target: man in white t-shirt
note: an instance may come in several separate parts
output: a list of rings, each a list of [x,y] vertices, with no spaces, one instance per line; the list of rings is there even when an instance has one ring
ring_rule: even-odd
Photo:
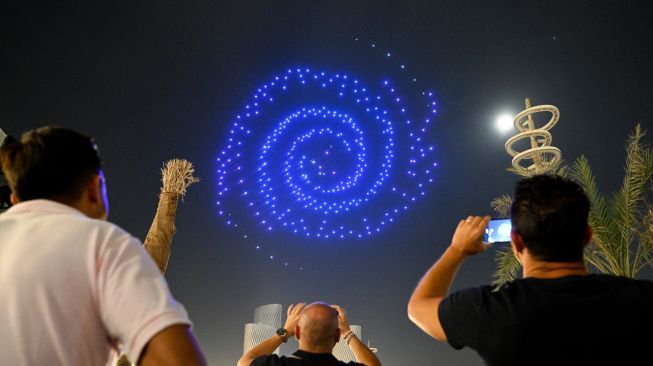
[[[190,321],[184,307],[173,299],[163,277],[138,240],[117,226],[106,221],[108,210],[105,185],[99,157],[91,139],[69,129],[45,127],[24,134],[21,141],[4,147],[0,151],[0,163],[12,191],[12,207],[0,216],[0,353],[3,365],[105,365],[113,349],[120,345],[122,352],[140,365],[206,365],[198,344],[190,329]]]

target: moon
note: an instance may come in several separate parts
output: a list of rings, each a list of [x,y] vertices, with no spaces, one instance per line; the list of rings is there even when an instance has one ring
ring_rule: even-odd
[[[514,129],[513,116],[513,115],[506,113],[499,115],[496,120],[495,125],[496,128],[499,133],[504,134]]]

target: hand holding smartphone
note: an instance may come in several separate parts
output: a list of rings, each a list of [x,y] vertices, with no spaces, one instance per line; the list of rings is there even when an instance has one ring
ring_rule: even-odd
[[[491,219],[488,224],[483,237],[483,241],[487,243],[502,242],[511,242],[511,219]]]

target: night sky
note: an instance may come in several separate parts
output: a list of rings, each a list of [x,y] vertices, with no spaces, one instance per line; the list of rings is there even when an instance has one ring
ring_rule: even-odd
[[[143,240],[155,213],[162,162],[177,157],[192,161],[201,182],[191,187],[177,213],[177,232],[166,277],[175,297],[187,307],[205,354],[212,365],[234,365],[242,353],[244,324],[252,321],[255,306],[272,303],[288,304],[321,300],[347,308],[351,323],[361,325],[364,341],[371,341],[384,365],[480,365],[480,358],[471,350],[457,351],[426,336],[407,320],[406,303],[419,278],[448,245],[457,221],[469,214],[491,214],[489,202],[500,194],[511,193],[517,176],[506,171],[511,161],[503,146],[510,134],[501,134],[493,127],[498,114],[521,112],[526,96],[536,104],[553,104],[561,110],[560,122],[549,131],[567,163],[583,154],[589,158],[601,190],[608,194],[619,187],[623,169],[625,140],[638,121],[646,131],[653,127],[653,30],[653,5],[646,1],[464,1],[460,2],[374,1],[268,1],[198,2],[142,1],[92,5],[55,2],[29,6],[3,5],[0,11],[0,129],[18,138],[25,130],[49,124],[71,127],[95,138],[103,158],[111,208],[110,219]],[[372,85],[384,78],[419,79],[413,88],[403,88],[406,103],[415,103],[414,91],[432,90],[438,106],[427,144],[435,147],[433,158],[438,163],[426,194],[377,234],[361,239],[329,240],[308,239],[282,230],[265,231],[257,223],[231,228],[218,213],[218,154],[224,149],[234,119],[259,86],[287,68],[299,65],[349,73]],[[455,282],[454,289],[491,282],[494,249],[466,261]],[[264,120],[254,127],[270,133]],[[291,341],[281,352],[291,352],[296,345]],[[263,139],[246,148],[259,149]],[[232,210],[248,212],[245,204]]]

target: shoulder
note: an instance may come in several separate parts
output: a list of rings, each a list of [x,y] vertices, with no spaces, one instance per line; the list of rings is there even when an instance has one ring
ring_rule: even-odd
[[[75,222],[68,221],[65,226],[67,229],[60,235],[64,235],[93,251],[98,258],[143,256],[144,252],[141,241],[116,224],[107,221],[85,217],[74,217],[70,218]]]
[[[94,226],[102,236],[108,240],[115,241],[119,241],[134,242],[140,245],[140,240],[135,237],[121,227],[114,223],[107,221],[95,219],[90,219],[89,225]]]
[[[587,276],[592,278],[593,281],[626,292],[636,292],[647,293],[653,295],[653,281],[645,279],[635,279],[626,277],[603,274],[596,274],[598,275]]]
[[[472,287],[453,292],[443,299],[438,308],[438,314],[441,322],[445,322],[446,318],[457,319],[462,322],[473,322],[484,317],[486,313],[504,310],[523,297],[522,293],[524,284],[519,281],[514,281],[498,289],[488,285],[476,287]]]
[[[260,356],[253,360],[251,364],[251,366],[265,366],[284,365],[285,363],[281,360],[286,358],[284,357],[279,357],[278,355],[274,354],[269,354],[271,355],[266,355]]]
[[[290,356],[291,357],[283,356],[279,356],[275,354],[266,355],[260,356],[252,361],[251,366],[275,366],[279,365],[281,366],[302,365],[304,364],[302,360],[298,358]]]
[[[479,287],[472,287],[459,290],[451,293],[441,301],[438,307],[438,315],[442,323],[445,318],[453,317],[456,318],[478,317],[482,309],[486,308],[485,304],[495,302],[494,298],[500,295],[493,291],[490,286],[481,286]]]
[[[505,301],[515,302],[546,298],[555,298],[565,302],[575,299],[585,301],[595,301],[608,302],[617,298],[621,302],[638,302],[653,301],[653,282],[648,280],[640,280],[607,274],[593,274],[578,276],[567,276],[550,279],[528,278],[515,280],[498,290],[497,296]]]
[[[447,317],[447,315],[476,312],[483,297],[486,297],[491,291],[488,286],[484,286],[480,287],[471,287],[452,292],[441,301],[438,307],[438,315],[442,318]]]
[[[598,289],[611,288],[627,290],[653,290],[653,281],[645,279],[637,279],[609,274],[592,274],[584,276],[572,276],[557,278],[554,283],[558,286],[574,286],[585,287],[589,286]]]
[[[619,283],[626,284],[630,284],[634,286],[647,287],[653,287],[653,281],[646,279],[638,279],[620,276],[604,274],[595,274],[597,275],[588,276],[600,281],[613,281]]]
[[[114,242],[132,242],[140,245],[140,240],[129,233],[117,224],[104,220],[91,218],[71,209],[67,211],[61,209],[60,211],[48,212],[44,212],[39,218],[39,222],[52,227],[63,234],[67,234],[86,241],[101,243],[109,241]]]
[[[482,286],[478,287],[473,287],[467,288],[452,292],[443,300],[443,302],[454,303],[476,303],[480,301],[486,297],[495,295],[497,292],[493,290],[491,286]]]

